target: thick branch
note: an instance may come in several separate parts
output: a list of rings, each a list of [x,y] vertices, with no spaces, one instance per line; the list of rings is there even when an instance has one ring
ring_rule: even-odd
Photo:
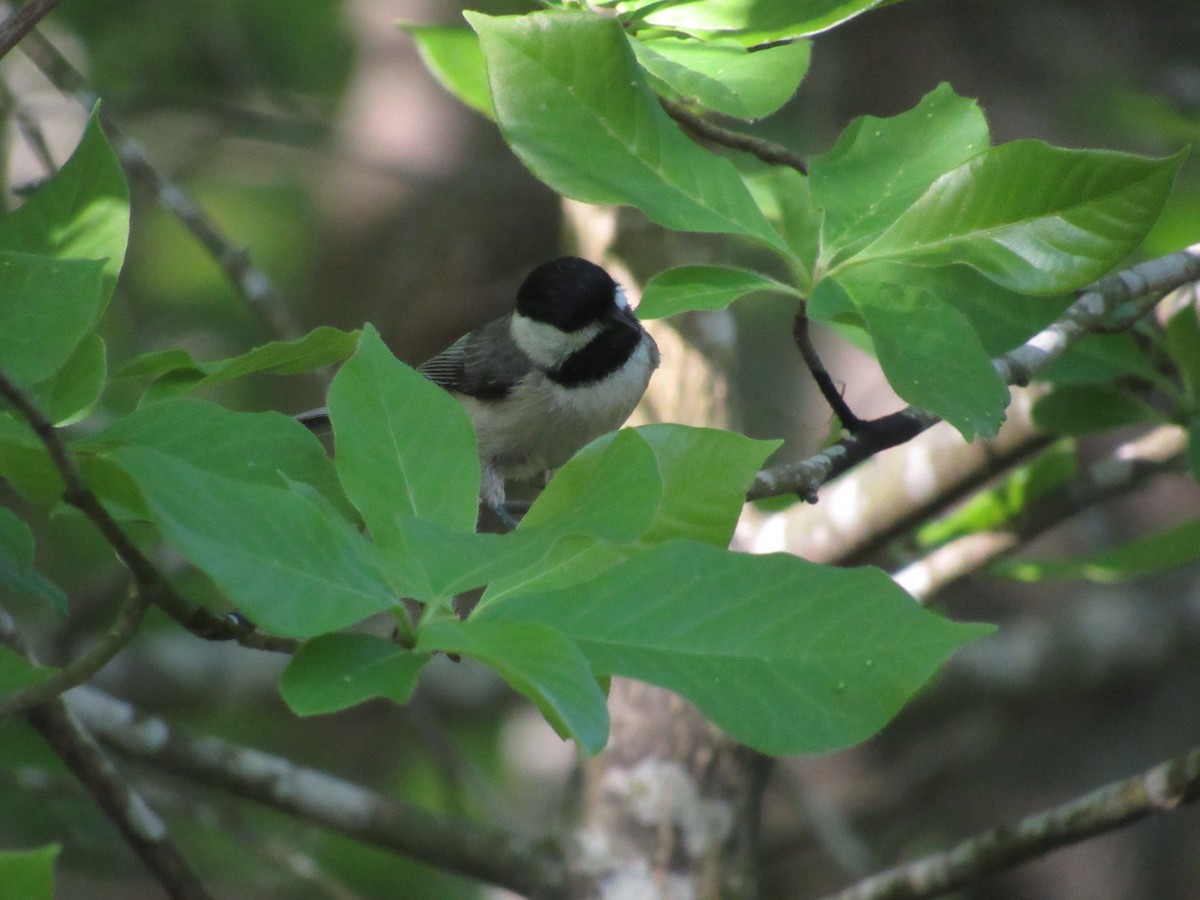
[[[1025,385],[1081,338],[1102,325],[1106,316],[1123,304],[1152,294],[1163,295],[1185,284],[1200,279],[1200,245],[1146,262],[1101,280],[1082,293],[1058,320],[1017,348],[994,361],[997,371],[1009,385]],[[746,497],[751,500],[791,493],[810,499],[823,484],[862,461],[886,449],[906,442],[939,421],[939,417],[929,411],[910,407],[864,424],[860,431],[805,460],[760,471]]]
[[[1124,826],[1200,798],[1200,746],[1132,778],[1111,784],[1057,807],[1027,817],[1012,825],[996,828],[971,838],[946,851],[876,875],[825,900],[913,900],[939,896],[964,886],[985,874],[1013,867],[1051,851]]]
[[[1092,466],[1083,477],[1075,481],[1065,490],[1040,498],[1000,530],[968,535],[945,544],[894,574],[894,579],[920,602],[927,602],[933,595],[958,579],[984,568],[1050,528],[1084,509],[1132,491],[1154,476],[1183,464],[1187,445],[1187,433],[1179,426],[1163,426],[1116,449],[1111,456]]]
[[[100,109],[99,120],[129,178],[147,186],[161,204],[178,218],[210,255],[245,301],[282,338],[295,338],[301,331],[292,319],[288,306],[268,276],[253,264],[246,250],[235,246],[188,194],[157,171],[134,141],[126,136],[105,111]],[[39,31],[30,31],[20,48],[59,90],[73,96],[86,109],[91,110],[99,99],[81,74]]]
[[[470,822],[433,814],[315,770],[300,767],[285,759],[209,737],[188,736],[157,718],[138,716],[130,705],[86,686],[69,694],[71,708],[101,740],[129,758],[266,805],[303,820],[453,872],[531,896],[556,896],[561,892],[565,877],[561,862],[552,846],[534,847],[508,834]]]
[[[0,25],[0,59],[8,54],[37,24],[43,18],[57,6],[60,0],[29,0],[9,15]]]
[[[155,604],[187,629],[204,638],[214,640],[234,640],[247,647],[291,653],[298,647],[298,641],[261,634],[227,617],[218,616],[201,607],[191,605],[178,594],[156,566],[129,538],[82,479],[55,427],[14,382],[0,370],[0,396],[7,400],[29,424],[37,437],[41,440],[64,483],[64,500],[81,511],[93,524],[133,575],[136,589],[146,602]]]

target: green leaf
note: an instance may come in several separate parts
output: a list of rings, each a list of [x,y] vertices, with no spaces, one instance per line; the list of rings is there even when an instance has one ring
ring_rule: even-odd
[[[52,422],[59,427],[75,423],[88,415],[100,398],[106,385],[107,365],[106,349],[103,339],[94,332],[86,335],[56,374],[48,380],[35,386],[34,391],[38,405]]]
[[[476,659],[497,670],[512,687],[532,700],[542,714],[562,737],[573,739],[584,752],[593,754],[602,749],[607,739],[609,722],[604,696],[592,674],[589,664],[574,643],[549,626],[533,622],[508,621],[502,622],[459,621],[443,618],[424,623],[418,633],[418,649],[460,654]]]
[[[589,203],[633,205],[664,227],[687,231],[727,233],[749,236],[786,254],[790,251],[756,206],[730,161],[705,151],[683,135],[665,113],[648,86],[617,20],[579,12],[544,12],[514,17],[491,17],[468,11],[465,16],[479,35],[485,56],[497,119],[508,144],[532,173],[560,194]]]
[[[47,578],[34,567],[34,537],[27,524],[8,508],[0,507],[0,588],[6,588],[28,597],[47,602],[61,615],[66,615],[68,611],[67,599],[62,589]]]
[[[55,175],[42,184],[19,209],[0,219],[0,250],[54,257],[59,260],[100,260],[102,284],[96,318],[110,296],[122,266],[129,234],[129,195],[123,172],[99,125],[99,105],[93,111],[76,150]]]
[[[880,570],[822,567],[790,555],[752,556],[732,553],[701,544],[681,541],[659,545],[588,582],[562,591],[511,596],[480,611],[476,617],[487,622],[542,622],[562,632],[579,646],[597,674],[637,678],[679,692],[735,739],[765,753],[780,755],[822,752],[859,742],[879,730],[955,648],[990,631],[988,626],[950,623],[921,608]]]
[[[256,373],[283,375],[301,374],[341,362],[353,352],[357,344],[357,333],[322,326],[297,339],[271,342],[254,348],[244,354],[224,360],[197,362],[186,351],[171,349],[143,354],[124,367],[117,376],[122,378],[151,375],[169,379],[170,384],[166,390],[158,389],[157,394],[175,394],[211,386]]]
[[[736,43],[725,44],[672,37],[644,39],[629,38],[640,65],[685,99],[692,100],[723,114],[743,120],[759,119],[776,111],[795,93],[809,66],[810,46],[805,40],[784,44],[751,53]]]
[[[22,655],[0,645],[0,696],[14,692],[46,680],[59,672],[56,668],[34,666]]]
[[[44,444],[34,433],[24,420],[17,420],[13,416],[0,413],[0,475],[25,498],[39,504],[52,504],[61,498],[64,487],[61,476],[49,456]]]
[[[29,386],[52,376],[65,364],[94,323],[102,305],[101,262],[0,252],[0,368],[20,385]]]
[[[398,602],[381,571],[375,549],[343,519],[329,514],[328,509],[303,495],[289,490],[224,477],[157,450],[129,445],[111,454],[137,483],[160,531],[195,565],[211,577],[249,619],[270,632],[305,638],[351,625],[376,612],[393,609]]]
[[[551,534],[520,531],[503,535],[456,531],[432,521],[398,514],[393,543],[380,551],[385,570],[413,599],[433,604],[445,603],[458,594],[543,563],[556,536]]]
[[[769,166],[743,158],[738,160],[744,182],[766,217],[781,235],[793,252],[792,267],[796,274],[797,285],[805,294],[810,293],[818,254],[822,216],[812,201],[809,179],[795,169],[781,166]]]
[[[557,534],[585,534],[611,541],[633,541],[644,533],[655,516],[662,493],[662,484],[655,455],[646,441],[636,430],[625,429],[594,440],[559,469],[522,519],[518,531],[547,528]]]
[[[1033,408],[1033,420],[1039,429],[1054,434],[1070,436],[1086,435],[1134,424],[1159,420],[1159,415],[1121,388],[1109,385],[1059,385],[1048,394],[1038,399]]]
[[[516,594],[556,590],[589,581],[601,573],[622,563],[643,551],[643,545],[603,541],[587,535],[565,534],[550,542],[542,541],[545,553],[532,564],[520,570],[492,579],[476,607],[475,613],[490,604]]]
[[[639,19],[649,24],[672,27],[689,33],[728,32],[744,33],[752,39],[766,41],[809,36],[830,29],[884,3],[888,0],[694,0],[690,2],[664,4],[653,0],[636,0],[619,4],[621,11],[637,12],[646,9]]]
[[[892,118],[858,117],[843,131],[832,149],[810,161],[810,180],[813,203],[825,211],[822,240],[826,266],[850,254],[888,227],[928,189],[939,177],[986,150],[991,142],[987,123],[976,102],[956,95],[945,83],[926,95],[915,108]]]
[[[1024,581],[1079,579],[1102,583],[1111,583],[1129,580],[1195,562],[1200,558],[1200,519],[1195,519],[1151,535],[1136,539],[1114,549],[1069,559],[1045,560],[1003,560],[991,567],[993,574]]]
[[[465,104],[490,119],[495,119],[488,83],[485,63],[478,36],[469,29],[458,27],[400,24],[401,28],[413,38],[424,65],[443,87]]]
[[[968,441],[976,434],[993,437],[999,429],[1009,398],[1008,390],[969,321],[951,305],[924,288],[908,282],[905,267],[873,267],[851,273],[839,281],[869,328],[876,354],[890,385],[908,403],[933,411],[959,430]]]
[[[291,660],[281,676],[280,691],[285,702],[294,713],[303,716],[335,712],[377,697],[384,697],[402,705],[410,699],[420,672],[430,658],[429,654],[405,649],[393,641],[372,635],[353,633],[333,633],[319,636],[305,642]]]
[[[384,548],[400,542],[398,517],[403,515],[428,519],[459,531],[473,532],[477,516],[480,474],[474,431],[463,407],[445,391],[396,359],[369,325],[364,328],[356,354],[338,371],[328,393],[328,409],[334,432],[337,471],[348,496],[362,514],[376,542]]]
[[[1183,155],[1154,160],[1115,152],[1064,150],[1035,141],[1017,141],[995,147],[942,176],[879,237],[840,265],[844,266],[883,259],[926,265],[967,263],[1003,286],[1028,293],[1053,293],[1079,289],[1107,272],[1137,247],[1161,210]]]
[[[654,276],[645,286],[642,299],[637,311],[642,319],[661,318],[686,311],[723,309],[743,295],[758,291],[773,291],[799,298],[800,294],[795,288],[777,280],[750,270],[724,266],[690,265],[668,269]]]
[[[641,536],[643,542],[657,542],[685,538],[712,544],[722,548],[728,546],[745,502],[745,493],[768,456],[780,446],[781,441],[756,441],[733,432],[676,425],[661,424],[638,427],[637,432],[654,453],[662,486],[659,508],[649,526]]]
[[[314,485],[332,504],[349,514],[349,507],[324,448],[308,429],[290,417],[274,411],[247,413],[232,411],[214,403],[186,398],[176,398],[145,406],[120,419],[92,438],[76,442],[76,448],[106,452],[118,446],[134,445],[154,449],[227,480],[277,487],[284,487],[289,480]]]
[[[16,851],[10,850],[0,851],[0,883],[4,888],[4,895],[11,900],[54,900],[54,864],[62,846],[58,844],[52,844],[37,849]]]

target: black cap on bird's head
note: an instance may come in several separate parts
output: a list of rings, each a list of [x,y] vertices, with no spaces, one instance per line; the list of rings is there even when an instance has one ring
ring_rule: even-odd
[[[619,308],[619,286],[604,269],[582,258],[566,256],[541,264],[529,274],[517,292],[516,312],[533,320],[548,324],[566,332],[574,332],[593,324]]]

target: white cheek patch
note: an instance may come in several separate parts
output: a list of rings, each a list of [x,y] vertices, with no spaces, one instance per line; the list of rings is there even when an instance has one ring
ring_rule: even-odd
[[[626,294],[623,288],[619,284],[615,286],[614,302],[619,309],[629,309],[630,305]]]
[[[538,322],[516,312],[511,319],[511,334],[518,348],[526,354],[538,368],[545,370],[554,368],[576,351],[581,349],[593,340],[601,331],[601,324],[592,324],[574,332],[565,332],[547,323]]]

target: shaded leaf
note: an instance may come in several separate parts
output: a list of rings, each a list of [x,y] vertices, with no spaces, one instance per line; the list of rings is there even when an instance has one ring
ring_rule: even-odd
[[[654,276],[645,286],[637,312],[642,319],[660,318],[687,311],[723,309],[743,295],[758,291],[775,291],[799,298],[799,292],[791,286],[750,270],[724,266],[690,265],[668,269]]]
[[[319,636],[305,642],[290,661],[280,680],[280,694],[293,713],[303,716],[335,712],[377,697],[386,698],[403,705],[411,697],[421,670],[430,658],[430,654],[407,650],[391,640],[366,634],[350,633],[334,633]]]
[[[487,77],[486,67],[478,36],[470,28],[401,24],[401,28],[414,39],[424,65],[442,86],[466,105],[490,119],[495,119]]]

